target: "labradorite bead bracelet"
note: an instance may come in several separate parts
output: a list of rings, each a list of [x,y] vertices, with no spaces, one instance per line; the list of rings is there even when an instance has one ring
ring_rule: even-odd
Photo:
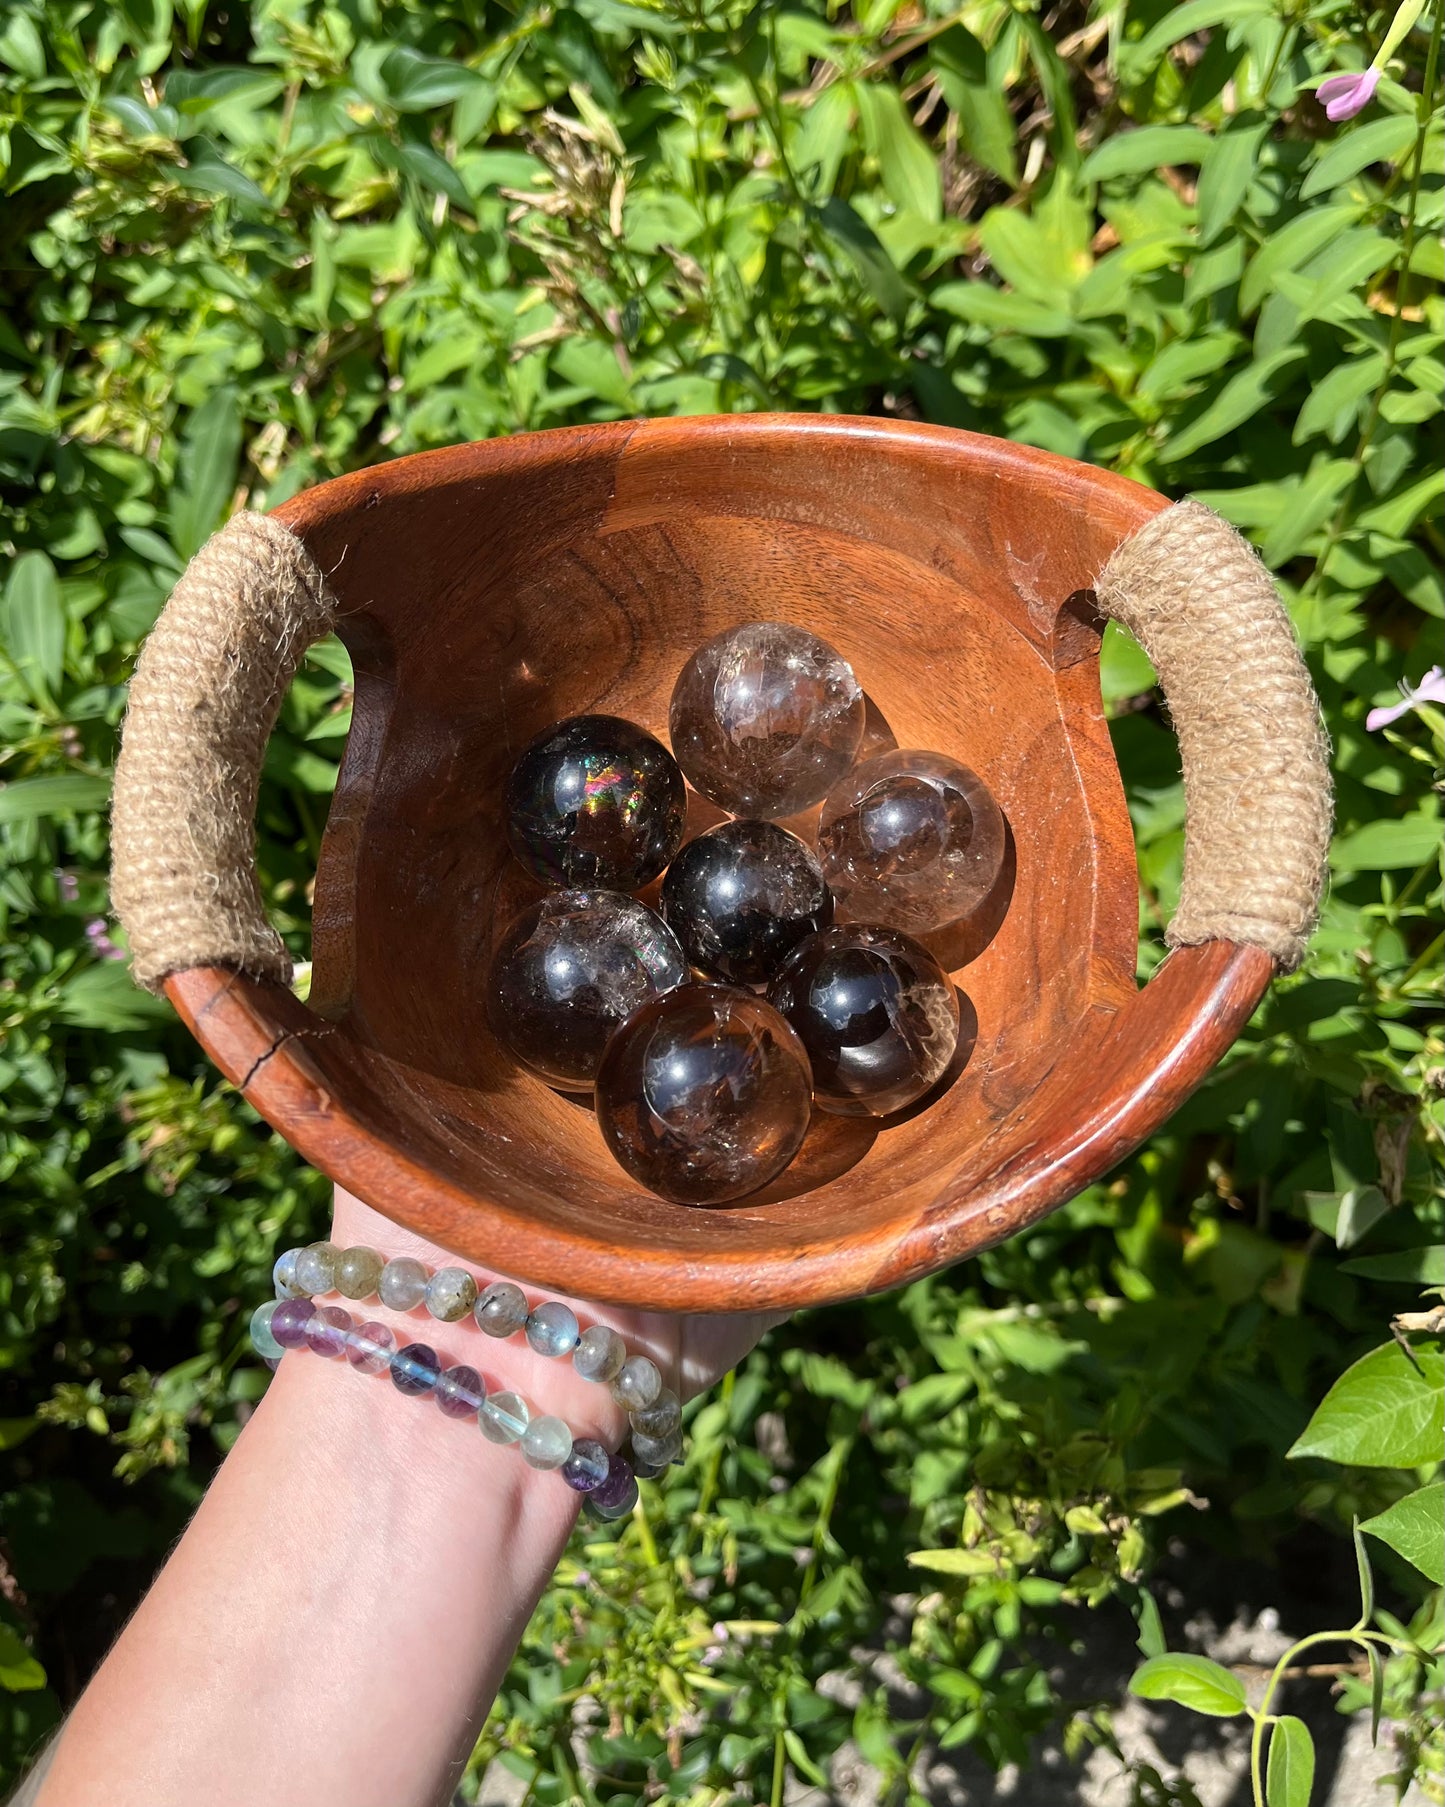
[[[498,1445],[516,1445],[525,1461],[536,1470],[556,1470],[595,1516],[608,1521],[629,1514],[638,1494],[633,1464],[592,1437],[577,1437],[559,1416],[534,1413],[529,1402],[513,1390],[493,1390],[477,1369],[465,1364],[447,1365],[432,1347],[419,1341],[400,1345],[390,1327],[375,1321],[359,1322],[343,1307],[317,1304],[301,1295],[264,1302],[251,1316],[250,1335],[255,1350],[274,1367],[290,1351],[307,1350],[333,1360],[345,1359],[359,1373],[375,1376],[387,1373],[397,1391],[410,1398],[431,1398],[445,1417],[474,1420],[485,1439]]]
[[[368,1247],[341,1248],[325,1241],[285,1251],[276,1261],[273,1274],[278,1299],[312,1298],[334,1291],[357,1303],[375,1296],[391,1310],[408,1311],[423,1307],[439,1322],[456,1323],[470,1315],[481,1332],[499,1340],[521,1334],[536,1353],[554,1359],[569,1357],[580,1377],[607,1386],[612,1398],[629,1413],[636,1467],[648,1476],[659,1474],[682,1454],[681,1405],[677,1393],[664,1386],[657,1365],[645,1354],[630,1355],[621,1336],[608,1325],[581,1326],[574,1310],[560,1300],[544,1300],[532,1306],[520,1286],[508,1280],[480,1282],[464,1268],[448,1265],[432,1271],[412,1256],[387,1260]]]

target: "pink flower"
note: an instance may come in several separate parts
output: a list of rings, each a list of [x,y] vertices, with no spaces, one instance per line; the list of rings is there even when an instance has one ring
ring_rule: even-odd
[[[1381,78],[1381,69],[1372,67],[1362,72],[1336,75],[1323,81],[1317,90],[1317,97],[1324,106],[1327,118],[1332,122],[1337,123],[1356,116],[1368,105],[1375,93]]]
[[[97,958],[108,960],[123,960],[126,956],[124,951],[109,937],[107,924],[103,918],[95,918],[86,923],[85,933],[93,953]]]
[[[1374,731],[1391,724],[1422,703],[1445,703],[1445,670],[1436,665],[1426,673],[1418,686],[1413,687],[1406,683],[1400,685],[1402,700],[1399,704],[1372,709],[1367,716],[1365,723],[1367,730]]]

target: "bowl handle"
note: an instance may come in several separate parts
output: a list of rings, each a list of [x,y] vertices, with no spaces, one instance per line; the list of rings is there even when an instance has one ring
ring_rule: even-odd
[[[1100,608],[1132,631],[1155,667],[1178,737],[1185,788],[1186,828],[1181,899],[1166,933],[1171,947],[1221,940],[1263,947],[1286,972],[1299,966],[1314,925],[1326,876],[1332,817],[1328,746],[1319,707],[1284,605],[1262,560],[1231,525],[1205,506],[1188,500],[1163,510],[1114,550],[1095,583]]]
[[[137,981],[158,992],[168,974],[212,964],[288,982],[291,960],[263,908],[255,871],[254,820],[263,756],[283,696],[308,646],[331,630],[339,608],[324,574],[298,538],[272,517],[242,512],[213,537],[188,565],[140,654],[132,683],[113,795],[113,903],[129,937]],[[1187,501],[1164,510],[1117,548],[1096,580],[1100,607],[1132,631],[1155,666],[1180,740],[1187,813],[1183,886],[1167,938],[1174,947],[1220,940],[1262,946],[1285,971],[1299,964],[1319,906],[1331,826],[1331,790],[1319,708],[1279,595],[1260,558],[1227,522],[1202,505]]]
[[[131,686],[112,799],[112,901],[129,937],[136,980],[158,993],[167,974],[213,964],[290,982],[292,961],[263,907],[256,876],[254,823],[264,751],[287,688],[308,647],[331,630],[339,610],[328,581],[300,540],[272,517],[240,512],[204,545],[187,566],[140,653]]]

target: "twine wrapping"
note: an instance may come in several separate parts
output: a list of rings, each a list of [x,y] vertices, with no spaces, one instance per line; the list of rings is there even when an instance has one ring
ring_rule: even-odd
[[[1232,526],[1200,503],[1182,502],[1162,512],[1114,551],[1095,584],[1100,607],[1132,632],[1155,666],[1179,740],[1186,802],[1184,869],[1179,906],[1166,932],[1171,947],[1220,939],[1263,947],[1285,971],[1299,966],[1318,914],[1333,820],[1327,745],[1318,704],[1284,608],[1265,565]]]
[[[254,818],[264,751],[285,691],[308,646],[332,627],[338,607],[325,577],[297,537],[271,517],[240,513],[202,548],[183,574],[141,654],[132,685],[113,797],[113,902],[130,938],[137,981],[157,991],[170,973],[212,964],[288,981],[291,962],[262,908],[254,862]],[[1188,501],[1164,510],[1114,552],[1096,581],[1100,607],[1131,630],[1155,665],[1180,741],[1187,809],[1183,887],[1167,937],[1173,947],[1223,939],[1263,947],[1288,971],[1299,964],[1319,906],[1331,826],[1330,782],[1318,706],[1282,604],[1264,565],[1233,528],[1207,508]]]
[[[336,616],[336,601],[319,567],[293,533],[270,517],[242,512],[209,540],[189,563],[141,652],[131,686],[112,803],[112,901],[129,937],[137,982],[157,992],[168,973],[217,964],[289,982],[292,962],[263,909],[255,869],[255,815],[264,751],[287,687],[309,645],[329,631]]]

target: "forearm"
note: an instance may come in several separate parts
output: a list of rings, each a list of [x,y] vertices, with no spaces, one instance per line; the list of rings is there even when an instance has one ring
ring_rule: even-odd
[[[576,1499],[557,1474],[531,1471],[517,1451],[489,1444],[473,1426],[446,1419],[428,1400],[406,1399],[384,1378],[367,1378],[307,1351],[288,1356],[169,1562],[76,1709],[40,1798],[42,1807],[105,1799],[109,1807],[240,1807],[260,1800],[345,1802],[347,1807],[427,1807],[448,1799],[517,1642],[575,1523]],[[396,1326],[457,1360],[495,1370],[466,1328],[399,1321]],[[506,1378],[527,1391],[526,1350]],[[592,1422],[615,1442],[619,1431],[603,1409]]]

